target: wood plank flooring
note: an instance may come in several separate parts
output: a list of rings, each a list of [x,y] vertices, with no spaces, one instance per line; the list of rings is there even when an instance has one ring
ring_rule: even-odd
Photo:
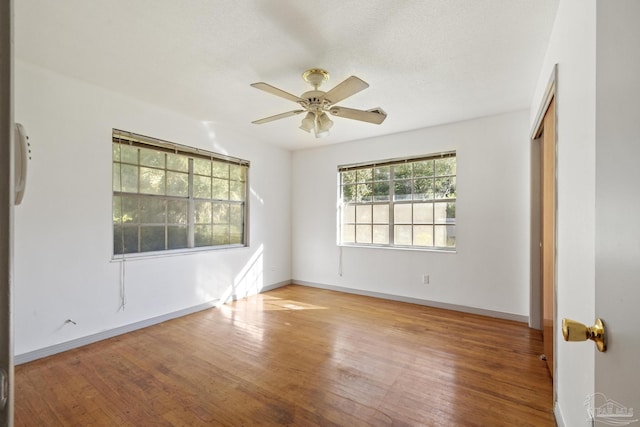
[[[542,335],[521,323],[293,285],[262,294],[16,367],[15,426],[187,426],[210,425],[247,426],[268,425],[335,426],[555,426],[552,410],[552,383],[544,362],[538,358],[542,351]]]

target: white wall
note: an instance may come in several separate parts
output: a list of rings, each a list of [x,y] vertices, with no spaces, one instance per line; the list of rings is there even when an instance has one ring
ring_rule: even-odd
[[[528,110],[343,144],[331,145],[293,153],[292,193],[293,213],[293,280],[324,286],[331,286],[477,308],[527,317],[529,308],[529,173]],[[336,243],[337,165],[457,150],[457,253],[349,247],[343,247],[343,275],[339,275],[339,249]],[[422,277],[425,273],[430,275],[430,285],[422,285]]]
[[[546,85],[554,65],[558,63],[557,92],[557,187],[558,191],[557,220],[557,259],[556,300],[558,321],[564,317],[575,319],[590,324],[594,319],[595,242],[594,238],[595,222],[595,78],[596,0],[561,0],[548,49],[541,71],[538,84],[531,108],[532,116],[538,111]],[[594,364],[593,343],[565,343],[560,333],[560,326],[556,324],[556,377],[558,408],[566,426],[584,426],[587,414],[583,403],[589,394],[593,393],[594,383],[593,368]]]
[[[227,295],[232,286],[246,284],[268,286],[288,281],[291,277],[290,260],[290,178],[291,156],[288,151],[253,142],[214,123],[206,123],[138,102],[125,96],[18,61],[15,76],[15,118],[24,124],[31,139],[33,153],[24,201],[15,211],[15,350],[17,355],[203,304]],[[122,262],[112,262],[111,128],[116,128],[251,160],[250,179],[250,248],[201,252],[184,255],[127,261],[125,270],[126,308],[120,311]],[[64,324],[71,317],[78,325]]]

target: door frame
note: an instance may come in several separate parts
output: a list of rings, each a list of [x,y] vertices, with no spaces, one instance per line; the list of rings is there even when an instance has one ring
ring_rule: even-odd
[[[13,385],[13,326],[12,303],[13,246],[13,206],[14,202],[13,179],[13,39],[13,0],[0,0],[0,59],[0,116],[0,367],[4,371],[8,386],[5,390],[4,396],[0,398],[0,426],[13,426],[13,404],[14,400]]]
[[[558,107],[557,86],[558,64],[555,64],[551,72],[545,91],[530,132],[531,156],[531,175],[530,252],[530,296],[529,327],[542,330],[543,326],[542,276],[541,271],[542,264],[540,247],[541,237],[541,186],[540,181],[542,174],[541,168],[542,162],[539,151],[543,129],[543,121],[553,99],[555,102],[555,154],[554,177],[555,199],[554,208],[555,226],[553,232],[554,255],[553,278],[553,297],[554,301],[553,312],[554,325],[557,324],[557,270],[558,262],[557,239],[558,196],[557,173],[558,158],[557,153],[557,135]],[[557,402],[557,359],[553,357],[553,403]],[[557,328],[553,329],[553,347],[557,349]]]

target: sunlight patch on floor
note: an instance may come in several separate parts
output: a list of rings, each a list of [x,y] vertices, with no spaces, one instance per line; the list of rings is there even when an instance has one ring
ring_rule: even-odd
[[[283,299],[266,295],[260,294],[249,298],[243,302],[242,308],[238,308],[235,304],[232,303],[225,306],[229,309],[236,311],[258,310],[267,311],[298,310],[325,310],[329,308],[303,302]]]

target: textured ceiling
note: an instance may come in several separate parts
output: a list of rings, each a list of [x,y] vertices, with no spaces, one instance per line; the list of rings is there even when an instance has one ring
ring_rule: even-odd
[[[55,0],[15,0],[15,52],[17,58],[213,124],[222,124],[257,140],[295,150],[399,132],[520,109],[528,107],[552,27],[558,0],[328,0],[322,1],[280,0]],[[316,66],[330,71],[331,79],[321,89],[327,90],[352,74],[368,82],[371,87],[337,104],[361,110],[381,106],[389,115],[381,126],[335,117],[330,137],[318,140],[298,128],[302,115],[260,125],[250,124],[252,120],[295,109],[297,104],[250,87],[251,82],[264,81],[298,96],[311,88],[300,78],[303,71]]]

